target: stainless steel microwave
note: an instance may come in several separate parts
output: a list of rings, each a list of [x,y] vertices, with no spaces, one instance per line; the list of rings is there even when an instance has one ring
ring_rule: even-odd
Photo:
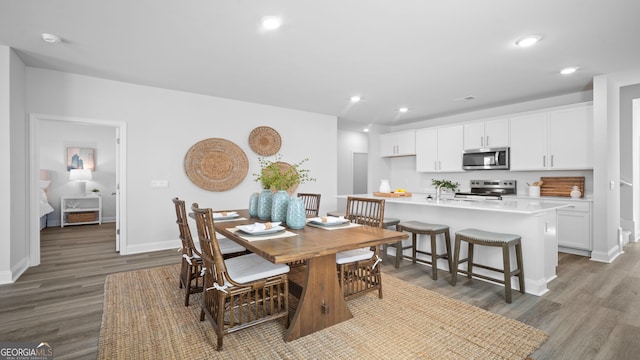
[[[477,170],[500,169],[509,169],[510,155],[509,147],[504,147],[502,148],[492,148],[468,150],[463,152],[463,170]]]

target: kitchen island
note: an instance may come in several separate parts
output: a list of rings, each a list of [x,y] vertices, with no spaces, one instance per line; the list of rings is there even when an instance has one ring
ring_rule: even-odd
[[[449,225],[453,250],[455,232],[465,228],[475,228],[488,231],[517,234],[522,237],[522,242],[525,282],[525,289],[527,293],[539,296],[548,292],[547,283],[556,277],[558,245],[556,232],[557,210],[571,205],[567,204],[550,204],[534,198],[530,199],[505,198],[501,200],[476,200],[456,199],[451,196],[436,200],[427,199],[426,194],[414,194],[410,197],[394,198],[385,197],[385,217],[393,217],[405,221],[419,221],[438,224]],[[475,248],[474,262],[502,269],[502,249],[479,246]],[[430,251],[430,244],[426,237],[419,235],[417,245],[419,249]],[[474,270],[499,280],[502,275],[479,268]],[[437,246],[439,253],[443,252],[445,240],[439,237]],[[438,267],[449,271],[446,260],[439,260]],[[369,194],[357,194],[352,196],[372,198],[380,198]],[[462,246],[460,258],[465,258],[467,254],[466,246]],[[519,289],[517,280],[514,276],[512,283],[513,289]],[[511,249],[512,264],[515,264],[515,252]],[[337,197],[346,199],[347,195],[340,195]],[[460,268],[465,270],[466,264],[461,264]],[[407,246],[411,240],[405,240]]]

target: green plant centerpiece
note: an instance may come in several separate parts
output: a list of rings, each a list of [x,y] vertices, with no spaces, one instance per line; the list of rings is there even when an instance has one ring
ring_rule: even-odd
[[[442,180],[432,179],[432,185],[436,187],[436,199],[440,199],[441,191],[442,187],[443,188],[453,191],[452,192],[457,190],[458,189],[460,184],[457,182],[453,183],[452,181],[446,180]]]
[[[293,194],[297,188],[297,185],[316,180],[310,177],[309,170],[301,168],[304,163],[308,161],[308,157],[297,163],[290,164],[281,161],[282,157],[279,153],[273,160],[263,158],[259,158],[259,162],[261,170],[259,174],[254,174],[255,180],[261,182],[263,189],[269,189],[273,192],[280,190],[286,190],[289,194]]]

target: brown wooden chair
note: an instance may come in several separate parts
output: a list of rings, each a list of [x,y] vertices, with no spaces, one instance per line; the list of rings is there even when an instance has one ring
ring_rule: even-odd
[[[378,290],[378,296],[382,299],[382,286],[380,269],[379,246],[373,246],[369,248],[351,250],[337,253],[336,259],[339,281],[343,290],[344,295],[347,300],[364,294],[369,291]],[[360,224],[364,226],[369,226],[383,228],[385,199],[377,199],[348,197],[345,218],[354,223]]]
[[[202,292],[202,283],[203,279],[201,273],[202,263],[200,246],[199,242],[194,244],[187,217],[185,201],[177,198],[172,199],[176,212],[176,222],[178,225],[180,237],[182,244],[182,255],[179,287],[185,289],[185,306],[189,306],[189,298],[191,294]],[[223,238],[220,244],[222,253],[225,258],[229,258],[249,253],[245,248],[229,239]]]
[[[195,245],[193,241],[188,223],[184,201],[177,198],[177,197],[172,200],[174,204],[177,218],[176,222],[178,225],[180,237],[182,244],[182,254],[179,287],[185,289],[185,306],[189,305],[190,294],[202,292],[203,288],[203,279],[201,275],[202,265],[201,253]]]
[[[321,194],[299,193],[296,195],[304,201],[307,218],[312,217],[317,217],[319,214],[319,209]]]
[[[201,209],[194,202],[192,209],[195,215],[198,235],[202,250],[202,257],[204,264],[204,289],[202,298],[200,322],[208,318],[217,336],[217,350],[221,351],[223,344],[223,335],[268,321],[283,318],[285,328],[289,326],[288,307],[288,283],[287,274],[289,270],[289,266],[282,264],[274,264],[253,253],[224,260],[221,253],[214,229],[213,214],[211,208]]]

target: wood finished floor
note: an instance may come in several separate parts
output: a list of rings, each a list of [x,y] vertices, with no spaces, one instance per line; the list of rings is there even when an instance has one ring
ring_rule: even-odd
[[[624,248],[626,252],[612,264],[594,262],[580,256],[560,254],[558,278],[550,284],[551,291],[543,297],[514,293],[513,304],[503,302],[503,287],[460,277],[456,287],[449,286],[449,275],[441,270],[438,281],[432,281],[430,267],[404,261],[398,270],[388,264],[383,264],[383,271],[406,281],[531,325],[546,331],[551,337],[532,356],[535,360],[553,359],[640,359],[640,244],[631,244]],[[57,359],[92,359],[96,357],[99,332],[102,316],[104,283],[106,274],[177,263],[181,256],[174,250],[125,256],[121,256],[114,251],[114,224],[104,224],[45,229],[42,233],[41,246],[41,265],[28,270],[14,284],[0,285],[0,341],[47,341],[54,346]],[[385,292],[394,290],[384,287]]]

